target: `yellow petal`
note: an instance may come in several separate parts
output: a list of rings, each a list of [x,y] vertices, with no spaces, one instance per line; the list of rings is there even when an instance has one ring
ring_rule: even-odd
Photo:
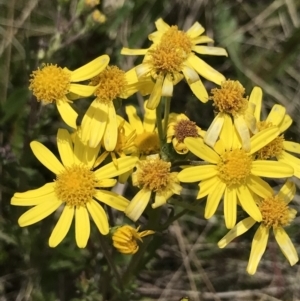
[[[284,185],[281,188],[278,194],[278,197],[284,200],[287,204],[294,199],[296,191],[296,187],[294,183],[290,181],[286,181]]]
[[[71,166],[75,163],[74,162],[73,145],[71,136],[67,130],[65,129],[59,129],[57,135],[57,144],[60,157],[64,166],[67,167]]]
[[[225,190],[226,186],[226,184],[220,181],[216,183],[217,184],[208,196],[206,205],[204,217],[207,219],[208,219],[214,215],[220,202]]]
[[[219,85],[221,85],[222,82],[226,80],[226,78],[220,73],[216,70],[214,69],[202,60],[195,55],[191,55],[188,57],[188,61],[189,65],[193,66],[193,67],[196,71],[199,74],[208,80],[213,82]]]
[[[68,232],[70,228],[74,215],[74,207],[72,206],[68,206],[66,205],[63,210],[61,215],[56,225],[53,230],[51,235],[49,239],[49,246],[53,248],[55,247],[64,239]]]
[[[203,35],[201,36],[197,36],[199,37],[192,38],[192,41],[193,45],[208,43],[210,43],[214,42],[214,40],[207,36]]]
[[[88,97],[94,94],[95,91],[97,87],[95,86],[91,86],[76,84],[71,84],[70,87],[69,91],[77,95],[84,97]]]
[[[111,104],[110,106],[109,104],[108,114],[108,118],[106,127],[103,139],[104,146],[107,151],[113,151],[115,148],[117,143],[118,133],[118,126],[117,122],[115,109],[113,104]]]
[[[137,221],[144,211],[148,204],[151,196],[151,190],[141,189],[134,197],[131,201],[127,208],[125,209],[125,213],[127,217],[134,221]]]
[[[271,197],[273,194],[273,190],[269,184],[259,177],[258,177],[254,175],[250,175],[247,179],[247,185],[250,190],[264,199],[265,198]]]
[[[56,104],[57,108],[61,117],[66,124],[72,128],[75,129],[77,128],[76,121],[78,115],[75,110],[71,107],[69,103],[63,100],[56,102]]]
[[[208,100],[208,94],[206,89],[199,77],[199,80],[192,83],[191,84],[188,80],[187,83],[189,84],[190,88],[194,94],[201,102],[206,103]]]
[[[252,243],[250,256],[247,268],[247,272],[251,275],[255,274],[258,265],[260,261],[262,256],[264,253],[266,249],[269,233],[269,229],[261,225],[257,230],[254,236]]]
[[[34,206],[40,204],[44,202],[50,202],[55,199],[55,195],[54,188],[55,183],[51,182],[53,183],[48,183],[41,187],[37,189],[30,190],[22,193],[15,193],[11,200],[11,205],[20,206]]]
[[[232,240],[241,235],[250,229],[256,222],[255,220],[254,220],[250,217],[248,217],[240,222],[232,229],[218,242],[218,246],[219,248],[223,248],[227,246]]]
[[[161,93],[161,96],[168,97],[172,97],[173,95],[173,83],[169,76],[166,76],[163,82]]]
[[[125,77],[126,79],[127,85],[131,85],[136,83],[138,82],[138,78],[136,72],[135,67],[129,70],[125,73]]]
[[[286,111],[285,107],[277,104],[273,106],[272,109],[269,114],[266,120],[266,122],[269,122],[273,124],[273,125],[277,125],[277,126],[282,122],[285,115]]]
[[[109,206],[120,211],[124,211],[126,209],[130,202],[127,199],[120,195],[114,192],[105,190],[97,190],[95,196],[99,201],[104,203]]]
[[[259,222],[262,220],[262,216],[260,211],[254,200],[254,199],[251,193],[246,185],[239,185],[236,190],[238,198],[239,201],[243,209],[255,220]]]
[[[109,232],[109,226],[107,217],[105,212],[101,205],[97,202],[93,200],[91,200],[91,201],[87,203],[87,208],[98,229],[102,235],[107,235]]]
[[[191,67],[187,65],[183,65],[182,70],[181,70],[184,75],[185,78],[189,85],[195,82],[200,80],[200,78],[197,72]],[[206,89],[205,90],[206,92]]]
[[[223,124],[219,135],[225,148],[226,151],[230,151],[232,148],[234,133],[234,126],[232,120],[232,118],[227,114],[222,114],[223,122]]]
[[[274,127],[267,128],[259,132],[253,136],[251,138],[251,147],[250,154],[254,154],[256,152],[275,139],[275,138],[280,135],[278,127],[274,126]]]
[[[147,108],[152,110],[157,108],[158,104],[159,105],[162,94],[162,87],[164,79],[164,77],[162,76],[158,76],[155,83],[154,87],[147,104]]]
[[[218,154],[213,150],[211,148],[204,144],[203,139],[199,138],[187,137],[184,141],[184,142],[190,151],[198,157],[207,162],[216,164],[219,162],[220,158]]]
[[[47,168],[55,174],[58,174],[65,170],[65,168],[61,163],[49,149],[39,142],[35,141],[30,142],[30,146],[34,154],[39,161]]]
[[[218,113],[209,127],[204,137],[204,142],[210,146],[213,148],[219,136],[223,126],[224,122],[224,115],[226,115],[222,113]]]
[[[208,179],[207,179],[200,182],[199,185],[199,190],[198,194],[196,198],[199,199],[204,197],[211,193],[216,186],[220,181],[218,177],[213,177]]]
[[[169,193],[168,195],[164,193],[162,193],[156,192],[155,197],[154,204],[153,202],[151,206],[154,210],[155,209],[165,204],[166,204],[168,198],[173,195],[173,192],[172,191],[168,191]]]
[[[167,31],[170,27],[166,22],[164,22],[162,18],[159,18],[159,19],[155,21],[155,25],[158,31],[162,31],[163,32]]]
[[[223,48],[219,47],[201,46],[193,46],[192,49],[194,51],[197,53],[205,55],[223,56],[226,56],[227,58],[228,54],[227,51]]]
[[[135,165],[139,158],[131,156],[127,156],[129,157],[124,157],[117,159],[117,168],[113,162],[112,162],[102,167],[94,172],[98,180],[113,178],[114,177],[124,173],[132,169]]]
[[[287,130],[291,125],[293,121],[290,116],[286,114],[283,119],[283,120],[280,124],[279,126],[280,132],[281,133]]]
[[[62,204],[62,202],[56,199],[54,199],[50,202],[44,202],[30,209],[26,212],[19,218],[18,222],[21,228],[22,227],[27,226],[35,223],[38,222],[51,214]]]
[[[277,242],[281,250],[284,255],[288,260],[291,266],[295,265],[298,261],[299,260],[297,252],[291,240],[285,231],[282,227],[277,227],[279,228],[273,228],[274,235]]]
[[[151,110],[147,109],[147,101],[144,102],[144,107],[145,111],[144,114],[143,127],[145,131],[150,133],[154,132],[156,120],[156,114],[155,110]],[[142,128],[138,130],[141,131],[142,131]],[[137,132],[138,134],[138,131]]]
[[[143,125],[141,120],[137,114],[136,108],[135,107],[130,105],[125,107],[126,114],[127,114],[130,125],[132,125],[133,129],[135,129],[137,134],[142,134],[144,131]],[[155,115],[155,111],[153,110],[151,110],[152,113],[153,111]],[[150,111],[150,110],[147,109],[147,111]]]
[[[249,103],[253,103],[255,106],[254,116],[255,116],[257,122],[261,121],[260,120],[261,109],[262,103],[262,95],[263,97],[262,89],[259,87],[257,86],[252,89],[249,99]]]
[[[145,55],[147,53],[148,49],[132,49],[123,47],[121,50],[121,54],[124,55]]]
[[[205,29],[204,28],[199,22],[195,22],[186,32],[187,35],[191,38],[195,38],[199,36],[203,33],[204,33]]]
[[[85,248],[90,235],[90,222],[88,212],[86,208],[87,207],[79,206],[75,208],[75,237],[77,245],[80,248]]]
[[[234,118],[234,125],[238,132],[242,142],[242,146],[245,151],[249,152],[251,147],[250,138],[250,133],[246,123],[243,117],[241,115]]]
[[[284,150],[295,153],[300,154],[300,144],[295,142],[289,141],[285,141],[283,142],[284,148]]]
[[[237,197],[236,190],[234,189],[225,188],[224,201],[224,211],[225,223],[227,228],[230,229],[234,227],[236,223],[237,211]]]
[[[252,162],[251,174],[258,176],[272,178],[280,178],[291,177],[294,173],[294,168],[284,163],[275,161],[257,160]]]
[[[102,55],[81,67],[71,72],[71,81],[74,82],[84,81],[85,80],[90,79],[98,75],[105,69],[108,64],[110,59],[108,55]]]
[[[205,165],[201,166],[198,166],[188,167],[183,170],[179,172],[178,177],[179,181],[183,182],[184,183],[189,183],[201,181],[216,176],[218,172],[215,165]]]

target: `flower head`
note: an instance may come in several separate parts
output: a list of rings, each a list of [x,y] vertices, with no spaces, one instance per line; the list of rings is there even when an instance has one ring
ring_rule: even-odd
[[[84,97],[92,95],[95,91],[95,87],[78,84],[74,83],[84,81],[93,77],[101,72],[107,65],[109,61],[107,54],[99,57],[87,64],[73,71],[71,71],[66,68],[62,68],[56,65],[48,64],[43,65],[42,68],[32,72],[31,76],[29,89],[33,92],[39,102],[46,104],[55,103],[62,118],[70,127],[76,129],[76,120],[78,115],[69,104],[73,102],[68,98],[68,94],[71,93]]]
[[[212,96],[210,97],[213,101],[217,114],[206,133],[204,137],[205,143],[213,147],[215,144],[219,136],[222,135],[222,129],[228,127],[235,127],[242,142],[243,148],[248,152],[250,148],[250,132],[255,133],[257,132],[256,121],[254,114],[254,110],[255,106],[252,102],[248,101],[247,97],[244,97],[245,91],[244,87],[237,81],[227,80],[222,83],[220,88],[216,88],[211,90]],[[249,98],[253,98],[255,93],[254,88]]]
[[[276,240],[280,248],[292,266],[298,261],[298,255],[290,239],[283,228],[287,226],[292,222],[296,215],[296,210],[289,207],[289,203],[294,197],[296,191],[295,184],[288,181],[283,186],[277,195],[275,195],[270,191],[265,190],[262,194],[265,195],[258,200],[258,207],[262,215],[262,219],[253,239],[250,256],[247,268],[247,272],[252,275],[255,274],[257,267],[266,249],[270,229],[272,228]],[[257,221],[250,217],[248,217],[240,222],[221,239],[218,244],[219,248],[223,248],[235,238],[241,235],[250,229]]]
[[[197,22],[186,32],[179,30],[177,26],[170,26],[160,19],[155,22],[157,31],[149,35],[149,39],[154,43],[147,49],[140,49],[136,50],[125,48],[120,52],[125,55],[145,55],[144,59],[142,64],[136,67],[136,71],[139,79],[147,78],[151,78],[155,81],[155,85],[151,93],[147,107],[154,110],[158,105],[162,96],[169,97],[173,95],[173,86],[185,78],[194,94],[203,102],[208,102],[208,94],[199,76],[200,75],[209,80],[217,84],[221,84],[221,82],[225,80],[224,76],[203,61],[194,54],[215,55],[227,56],[226,50],[222,48],[198,45],[214,41],[203,34],[204,28]]]
[[[152,194],[155,194],[154,201],[151,208],[156,208],[165,204],[170,197],[174,194],[180,194],[182,188],[179,184],[179,180],[177,178],[177,172],[170,172],[171,163],[163,161],[158,155],[152,155],[143,160],[138,161],[136,171],[132,175],[132,179],[133,185],[139,187],[140,191],[136,194],[125,211],[125,214],[135,222],[142,214],[149,202]]]
[[[134,254],[139,250],[139,246],[138,242],[142,242],[142,237],[144,237],[155,233],[154,231],[150,230],[139,232],[139,227],[136,229],[128,225],[123,225],[125,226],[118,227],[116,231],[113,234],[112,238],[114,247],[121,253],[126,254]]]
[[[262,191],[272,191],[271,188],[261,177],[281,178],[290,177],[293,173],[293,168],[285,163],[273,161],[260,160],[256,160],[253,154],[275,138],[278,134],[278,130],[276,127],[268,128],[252,136],[250,141],[251,145],[250,151],[248,152],[241,148],[237,135],[230,126],[224,140],[219,140],[216,144],[214,150],[207,146],[201,138],[186,138],[185,143],[189,150],[201,159],[207,162],[207,164],[193,167],[187,167],[178,174],[178,179],[182,182],[188,183],[200,181],[199,186],[200,189],[197,198],[208,196],[205,211],[205,218],[210,218],[216,211],[222,197],[224,196],[224,209],[225,223],[227,228],[233,228],[236,222],[237,203],[255,220],[259,222],[262,218],[261,214],[254,200],[253,194],[261,195]]]
[[[120,211],[124,211],[129,201],[113,192],[101,189],[114,186],[116,182],[114,177],[133,168],[137,160],[133,157],[129,157],[118,159],[118,169],[112,162],[96,170],[92,169],[100,148],[90,148],[82,144],[76,134],[74,144],[71,137],[67,130],[59,129],[57,136],[57,144],[62,163],[56,158],[50,150],[40,143],[36,141],[31,142],[31,146],[32,150],[39,161],[56,175],[56,179],[52,182],[45,185],[40,188],[22,193],[15,193],[11,201],[11,205],[22,206],[35,206],[26,212],[20,217],[18,222],[21,227],[27,226],[35,223],[43,219],[61,207],[63,207],[61,215],[56,225],[53,230],[49,240],[50,247],[55,247],[63,240],[69,230],[74,216],[75,216],[75,236],[78,247],[83,248],[86,246],[90,233],[90,228],[89,213],[102,235],[108,234],[109,230],[108,220],[105,212],[99,201]]]
[[[179,114],[171,113],[169,117],[169,121],[167,131],[167,143],[172,143],[175,150],[178,154],[184,154],[188,153],[188,149],[184,143],[184,139],[188,137],[203,137],[205,133],[197,126],[195,122],[191,121],[187,116],[183,114]]]

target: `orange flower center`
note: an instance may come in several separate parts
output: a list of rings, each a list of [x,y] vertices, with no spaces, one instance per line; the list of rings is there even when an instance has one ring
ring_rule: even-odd
[[[181,143],[182,143],[186,137],[199,137],[199,135],[197,129],[196,123],[192,121],[188,120],[181,120],[174,125],[175,132],[175,136],[180,144]]]

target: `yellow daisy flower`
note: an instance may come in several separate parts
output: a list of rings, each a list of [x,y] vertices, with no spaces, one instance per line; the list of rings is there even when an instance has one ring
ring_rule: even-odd
[[[60,114],[65,123],[76,130],[76,120],[78,115],[70,105],[73,102],[68,98],[68,94],[71,93],[85,97],[90,96],[95,92],[95,87],[78,84],[75,83],[87,80],[95,76],[105,69],[109,61],[109,56],[105,55],[102,55],[89,63],[73,71],[50,64],[44,65],[42,68],[35,71],[31,74],[30,84],[29,88],[36,97],[38,101],[44,104],[55,103]]]
[[[160,159],[158,155],[151,155],[144,160],[140,160],[137,164],[137,170],[132,175],[132,180],[133,186],[137,186],[141,189],[134,197],[124,212],[131,220],[135,221],[139,219],[149,202],[153,193],[155,194],[154,201],[152,204],[152,208],[154,209],[165,204],[170,197],[174,194],[178,194],[179,195],[182,189],[177,178],[177,172],[170,172],[171,164],[170,162],[166,162]]]
[[[22,206],[35,206],[26,212],[19,218],[18,222],[21,227],[27,226],[38,222],[51,214],[62,206],[63,208],[61,215],[56,225],[53,230],[49,240],[50,247],[56,247],[64,238],[69,230],[74,216],[75,216],[75,236],[78,247],[83,248],[86,246],[90,233],[90,222],[89,214],[92,218],[102,235],[106,235],[109,231],[108,219],[104,210],[98,202],[99,200],[105,204],[120,211],[124,211],[129,202],[124,198],[110,191],[101,189],[115,186],[116,180],[112,178],[131,169],[132,169],[138,159],[131,157],[127,157],[118,159],[118,170],[112,162],[96,170],[92,169],[100,148],[91,148],[84,146],[76,135],[74,144],[68,130],[58,129],[57,140],[58,149],[62,163],[55,157],[51,151],[42,144],[36,141],[31,142],[30,146],[34,154],[41,163],[56,175],[56,180],[39,188],[22,193],[15,193],[11,201],[11,205]]]
[[[209,218],[213,216],[216,211],[222,197],[224,196],[224,209],[225,223],[227,228],[232,228],[236,224],[237,204],[240,204],[245,211],[256,221],[261,221],[261,214],[257,207],[253,197],[252,192],[259,195],[264,191],[272,188],[263,180],[259,177],[278,178],[283,178],[292,176],[294,172],[292,167],[282,162],[261,160],[255,160],[253,154],[270,142],[278,135],[278,131],[277,127],[272,127],[264,130],[251,137],[251,147],[250,152],[235,146],[235,139],[232,139],[233,133],[228,131],[227,139],[223,141],[219,140],[216,145],[214,150],[207,146],[201,138],[186,138],[184,141],[189,150],[201,159],[207,162],[200,166],[188,167],[181,171],[178,175],[178,179],[182,182],[187,183],[200,181],[197,199],[207,196],[207,203],[205,209],[205,218]]]
[[[292,123],[292,119],[286,112],[286,108],[282,106],[277,104],[273,106],[270,112],[265,120],[261,120],[260,115],[261,115],[261,111],[262,93],[261,89],[257,87],[258,91],[257,92],[258,97],[256,98],[255,105],[256,106],[254,114],[255,114],[257,121],[257,126],[259,131],[272,126],[277,126],[279,129],[279,135],[272,141],[257,152],[256,155],[258,159],[268,159],[275,158],[279,161],[288,164],[294,168],[294,175],[300,179],[300,159],[296,157],[289,153],[290,152],[300,154],[300,144],[295,142],[285,140],[283,132],[284,132],[289,128]]]
[[[274,196],[273,192],[266,190],[262,192],[263,199],[258,200],[258,207],[262,215],[262,220],[259,227],[256,232],[253,239],[250,256],[247,268],[247,272],[252,275],[255,274],[258,265],[266,249],[270,229],[272,228],[276,240],[282,252],[292,267],[299,260],[297,252],[292,242],[283,227],[287,226],[292,222],[296,215],[297,211],[288,206],[291,200],[294,198],[296,190],[294,183],[287,181],[282,187],[278,194]],[[250,217],[248,217],[240,222],[223,237],[218,243],[219,248],[223,248],[234,239],[249,230],[257,221]]]
[[[187,116],[183,114],[178,114],[172,113],[169,115],[169,119],[167,131],[167,143],[172,143],[175,150],[178,154],[187,154],[189,151],[184,142],[185,137],[204,137],[205,132],[198,127],[195,122],[189,120]]]
[[[139,232],[139,227],[136,229],[128,225],[123,225],[125,226],[118,227],[116,231],[113,234],[112,238],[113,242],[113,246],[121,253],[126,254],[135,254],[139,249],[138,241],[142,242],[142,237],[144,237],[155,233],[154,231],[150,230]]]
[[[130,105],[125,107],[125,110],[128,118],[128,122],[129,123],[125,122],[125,133],[131,134],[129,133],[135,132],[134,147],[129,149],[131,153],[139,156],[143,158],[144,157],[150,155],[159,153],[160,149],[160,144],[158,134],[155,127],[156,123],[156,115],[155,111],[147,108],[147,100],[144,103],[144,107],[143,122],[138,115],[135,107]]]
[[[205,143],[212,147],[214,146],[224,126],[232,126],[233,123],[237,131],[242,142],[243,147],[246,151],[250,150],[250,130],[253,134],[257,132],[256,124],[256,120],[254,116],[254,104],[250,100],[256,97],[255,88],[251,93],[249,102],[245,96],[245,88],[237,81],[227,80],[221,83],[221,88],[212,89],[211,93],[214,95],[210,97],[213,101],[217,112],[217,114],[206,133],[204,137]]]
[[[107,151],[113,151],[117,142],[118,126],[115,108],[113,102],[115,100],[119,98],[125,99],[127,98],[136,92],[141,88],[136,76],[134,69],[130,70],[126,73],[117,67],[115,66],[109,66],[91,81],[91,86],[97,86],[94,94],[96,98],[91,104],[83,118],[81,126],[81,132],[80,137],[83,143],[96,148],[103,138],[103,145]]]
[[[208,80],[220,85],[225,79],[223,75],[194,54],[208,55],[227,56],[227,51],[223,48],[198,45],[214,41],[203,34],[205,30],[198,22],[195,22],[190,29],[186,32],[179,30],[177,26],[170,26],[160,19],[155,22],[157,31],[149,35],[149,39],[153,42],[152,46],[147,49],[133,49],[123,48],[120,54],[127,55],[144,55],[143,63],[139,65],[135,68],[139,79],[146,78],[151,78],[155,81],[155,85],[151,94],[147,107],[154,110],[158,105],[162,96],[171,97],[173,94],[173,87],[184,77],[197,98],[203,102],[208,102],[208,94],[199,76],[200,75]]]

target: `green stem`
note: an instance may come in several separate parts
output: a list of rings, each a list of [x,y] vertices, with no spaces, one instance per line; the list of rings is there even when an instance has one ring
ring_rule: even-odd
[[[156,117],[158,133],[159,138],[160,142],[160,147],[162,150],[162,146],[164,145],[164,137],[162,123],[161,101],[160,102],[156,109]]]
[[[167,133],[167,129],[169,117],[170,111],[171,98],[169,97],[164,97],[165,101],[165,105],[164,118],[164,124],[163,131],[164,129],[163,136],[166,140]]]
[[[115,276],[119,287],[122,292],[124,292],[124,289],[123,284],[121,278],[109,251],[105,239],[101,234],[99,240],[99,241],[104,255],[107,261]]]

